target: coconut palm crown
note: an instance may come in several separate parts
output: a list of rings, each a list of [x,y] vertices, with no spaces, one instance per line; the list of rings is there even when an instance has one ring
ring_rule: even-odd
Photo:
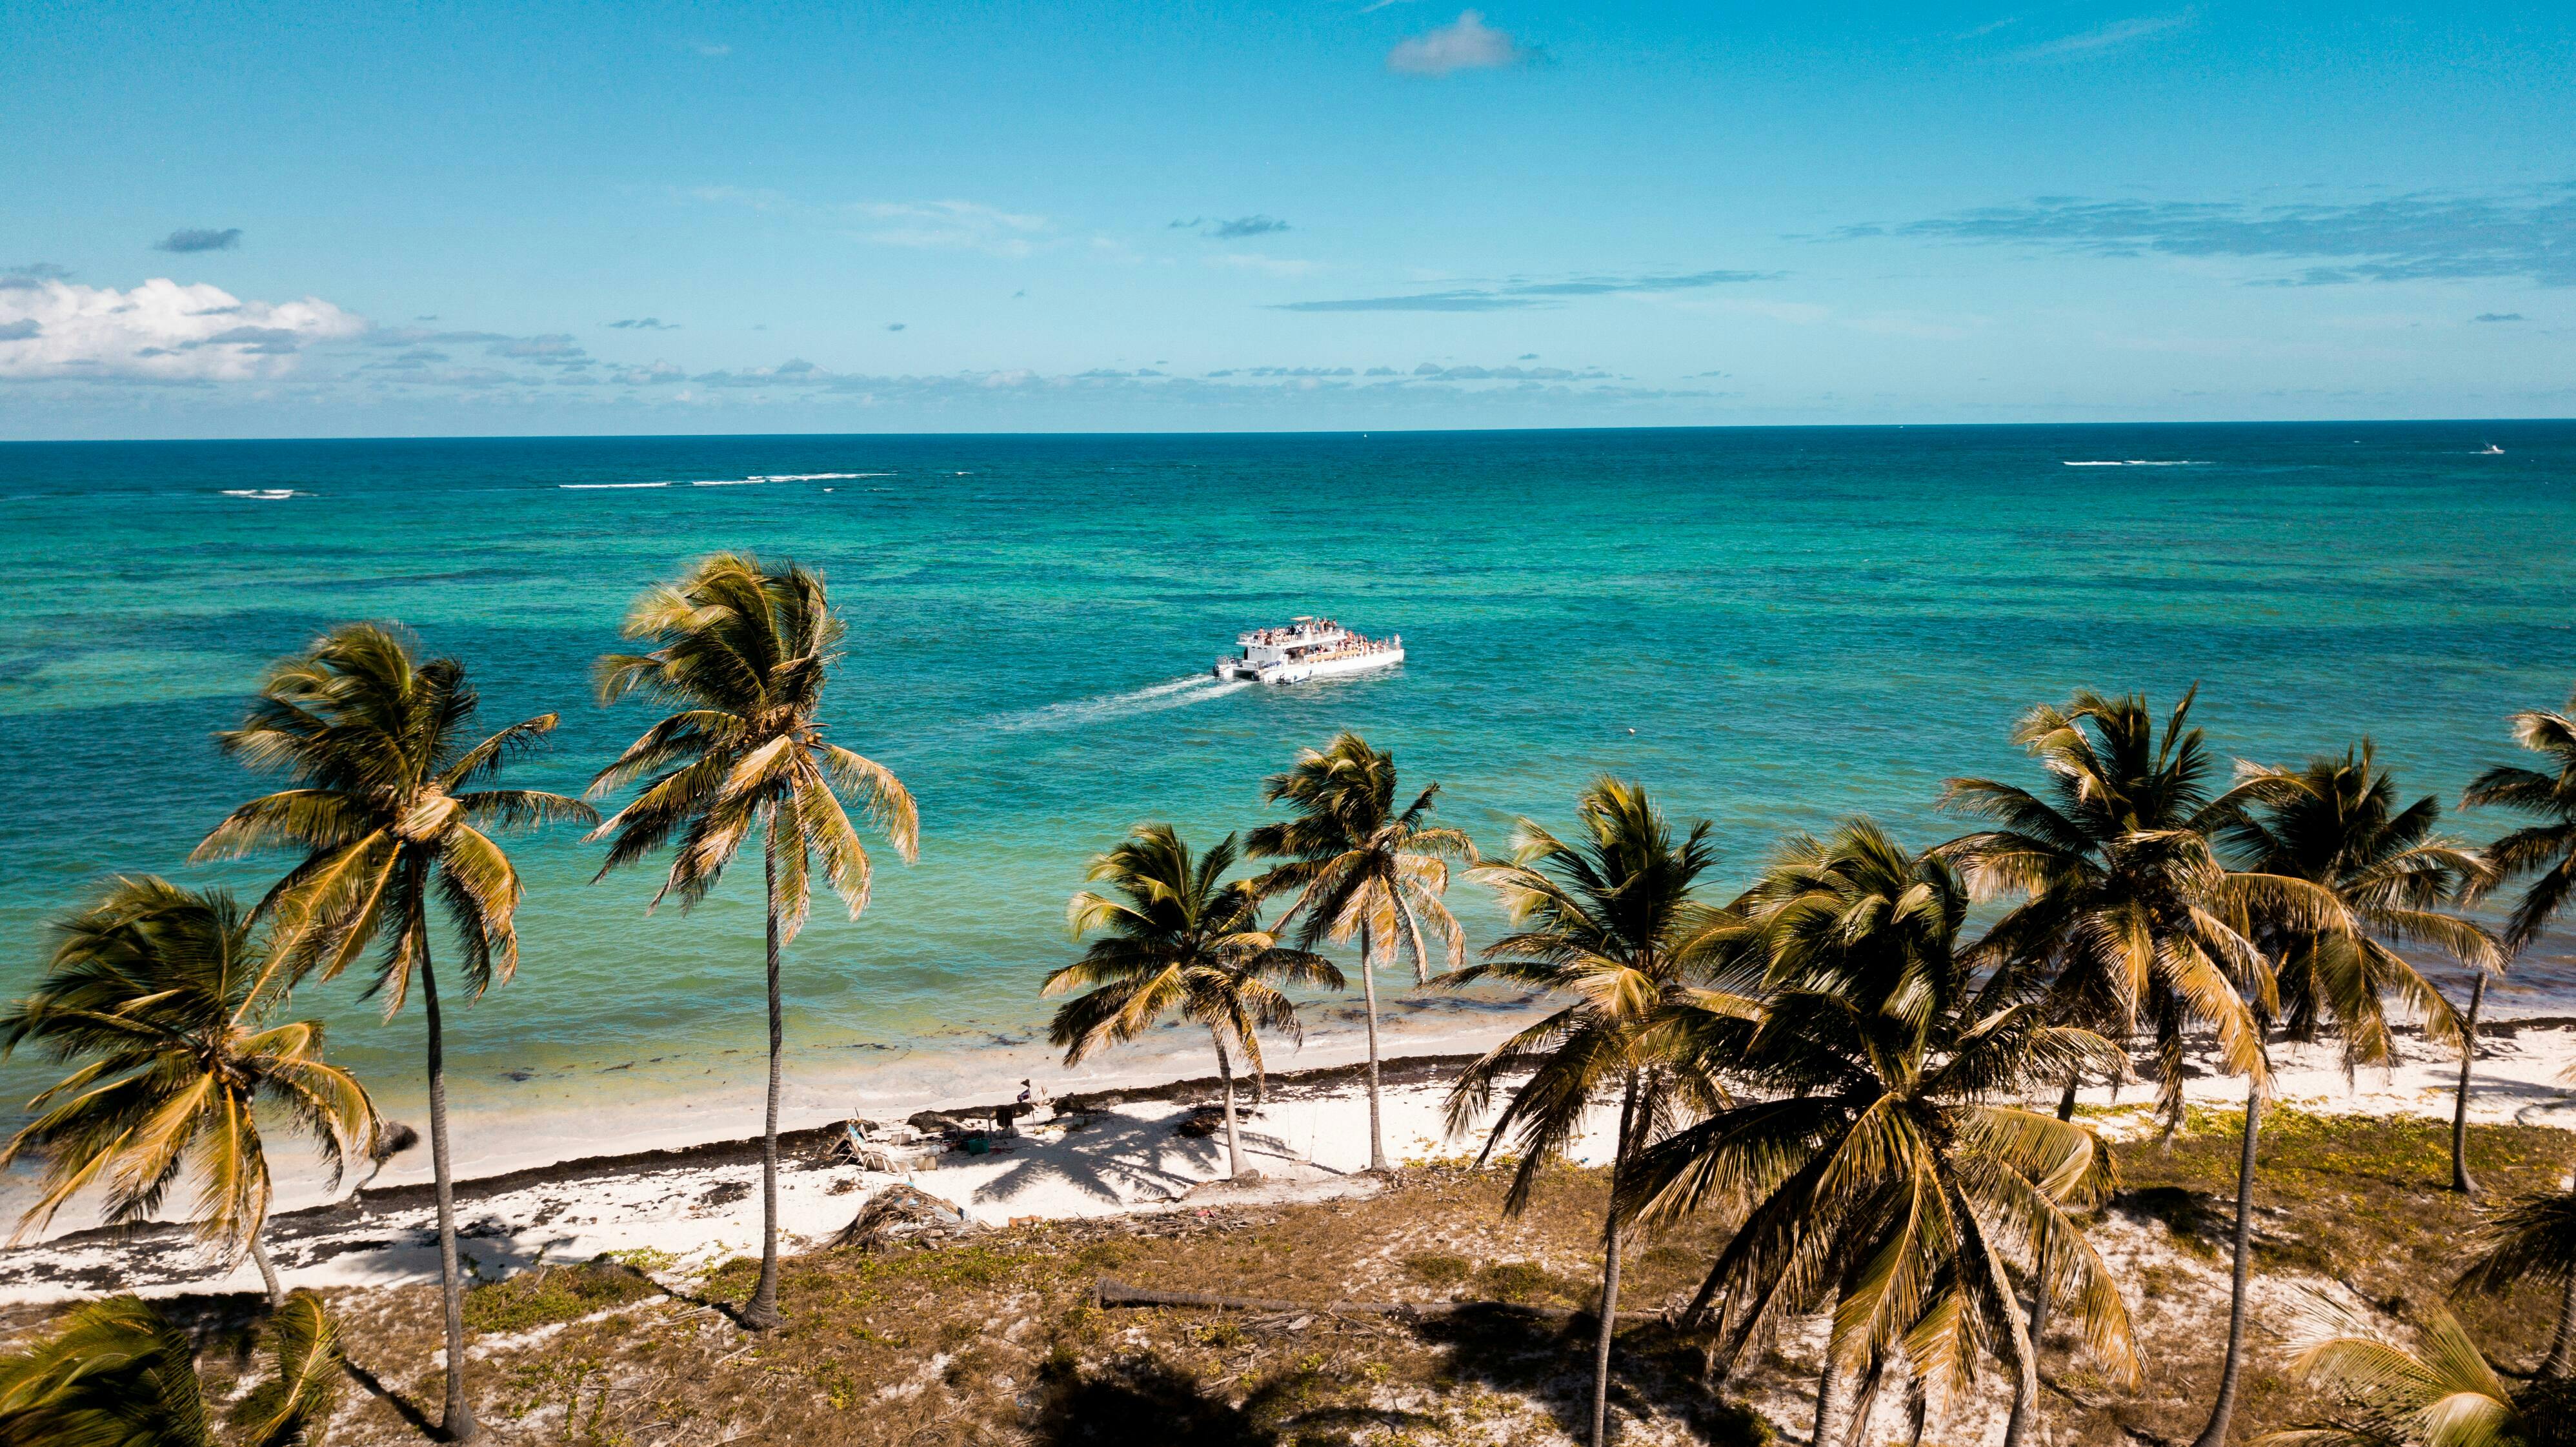
[[[611,841],[600,876],[673,843],[674,855],[656,900],[676,894],[684,909],[707,895],[753,830],[764,829],[781,945],[793,941],[808,914],[811,868],[816,861],[854,919],[865,909],[871,888],[872,864],[841,799],[853,797],[906,861],[917,859],[919,824],[914,799],[890,770],[828,739],[819,715],[826,678],[845,632],[819,576],[790,564],[768,569],[747,555],[719,554],[699,562],[679,583],[647,589],[624,621],[624,636],[658,644],[650,653],[603,655],[595,669],[602,703],[640,696],[675,708],[597,774],[587,792],[595,799],[641,779],[637,795],[597,828],[592,837]]]
[[[2430,795],[2398,809],[2395,785],[2367,740],[2339,757],[2318,757],[2296,771],[2247,766],[2239,774],[2252,806],[2221,825],[2221,835],[2248,873],[2303,879],[2332,892],[2357,927],[2318,928],[2300,917],[2257,920],[2256,940],[2273,962],[2279,1005],[2276,1024],[2290,1040],[2306,1042],[2333,1023],[2347,1076],[2360,1064],[2384,1064],[2394,1057],[2386,1003],[2392,998],[2423,1021],[2428,1039],[2458,1044],[2459,1015],[2435,987],[2390,947],[2391,943],[2429,944],[2478,969],[2499,969],[2503,960],[2494,939],[2477,925],[2439,908],[2492,882],[2492,869],[2477,853],[2458,841],[2436,834],[2440,804]]]
[[[1292,895],[1289,916],[1297,920],[1304,945],[1359,936],[1364,944],[1412,959],[1416,984],[1428,982],[1432,971],[1426,933],[1437,939],[1449,969],[1464,963],[1464,935],[1443,902],[1452,860],[1475,861],[1473,842],[1461,831],[1429,823],[1440,787],[1430,784],[1399,811],[1395,759],[1347,731],[1322,750],[1302,749],[1292,768],[1264,782],[1265,801],[1292,805],[1297,817],[1256,827],[1245,839],[1250,857],[1287,860],[1261,877],[1266,892]]]
[[[523,891],[515,869],[493,835],[552,822],[593,822],[596,813],[577,800],[539,791],[484,787],[512,759],[536,747],[558,724],[557,714],[541,714],[469,743],[466,731],[479,702],[461,664],[443,657],[417,661],[413,641],[393,625],[358,623],[342,626],[270,670],[242,726],[216,735],[219,748],[255,770],[282,770],[299,786],[260,797],[235,809],[190,854],[194,864],[271,848],[303,849],[306,856],[269,890],[259,911],[274,914],[272,960],[298,978],[316,969],[327,980],[379,942],[385,947],[369,990],[382,993],[388,1019],[405,1004],[416,975],[429,972],[429,906],[433,892],[456,927],[469,996],[509,980],[518,962],[514,913]]]
[[[2519,766],[2500,766],[2484,772],[2467,787],[2462,800],[2464,807],[2493,807],[2533,817],[2537,822],[2511,832],[2487,846],[2486,858],[2504,876],[2534,875],[2507,921],[2502,940],[2508,952],[2518,952],[2565,907],[2576,890],[2576,717],[2576,695],[2572,695],[2565,711],[2530,710],[2511,716],[2515,741],[2549,761],[2549,771]]]
[[[50,1221],[71,1195],[103,1186],[106,1223],[120,1226],[150,1218],[183,1175],[194,1184],[194,1230],[234,1263],[245,1250],[255,1256],[273,1300],[283,1294],[257,1239],[272,1200],[271,1174],[254,1105],[271,1104],[318,1148],[336,1188],[345,1161],[371,1155],[381,1128],[369,1095],[353,1074],[324,1060],[321,1021],[270,1022],[284,992],[259,990],[265,957],[247,915],[227,893],[190,891],[153,877],[118,879],[92,907],[57,922],[49,968],[33,992],[0,1016],[0,1053],[31,1046],[76,1069],[30,1104],[39,1114],[0,1151],[0,1169],[32,1154],[45,1161],[44,1191],[21,1217],[12,1246]]]
[[[2424,1308],[2411,1345],[2345,1305],[2312,1293],[2299,1309],[2303,1320],[2292,1334],[2290,1375],[2325,1394],[2335,1407],[2330,1418],[2263,1434],[2253,1440],[2258,1447],[2576,1447],[2576,1393],[2564,1379],[2545,1379],[2515,1389],[2500,1375],[2454,1315],[2437,1304]]]
[[[2047,797],[2005,782],[1972,777],[1947,780],[1941,806],[1991,821],[1994,827],[1954,839],[1940,849],[1981,896],[2021,898],[1980,941],[1980,950],[2015,971],[2048,980],[2054,1016],[2122,1040],[2144,1029],[2160,1061],[2159,1106],[2170,1125],[2181,1118],[2185,1034],[2197,1023],[2215,1030],[2225,1072],[2268,1080],[2261,1016],[2278,1008],[2272,969],[2250,937],[2256,910],[2303,928],[2329,928],[2345,917],[2332,894],[2304,880],[2225,869],[2212,841],[2249,801],[2246,788],[2215,790],[2205,735],[2187,722],[2194,695],[2186,693],[2158,731],[2143,696],[2107,697],[2085,689],[2064,706],[2041,705],[2024,716],[2011,735],[2048,773]]]
[[[2576,1373],[2576,1184],[2566,1184],[2559,1190],[2532,1194],[2489,1215],[2475,1243],[2474,1253],[2454,1284],[2456,1290],[2501,1295],[2528,1283],[2540,1283],[2556,1289],[2556,1327],[2547,1353],[2537,1372],[2542,1378],[2565,1379]]]

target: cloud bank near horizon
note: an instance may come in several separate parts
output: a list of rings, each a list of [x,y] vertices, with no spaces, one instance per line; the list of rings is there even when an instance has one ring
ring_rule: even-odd
[[[153,384],[207,384],[276,378],[293,370],[300,355],[312,344],[355,337],[366,329],[365,320],[315,297],[284,303],[245,301],[211,284],[185,285],[160,277],[126,290],[86,286],[28,268],[0,278],[0,379],[19,381],[87,380]]]
[[[2290,277],[2265,279],[2267,284],[2333,285],[2342,283],[2516,278],[2551,287],[2576,286],[2576,181],[2502,191],[2418,192],[2368,201],[2260,204],[2228,201],[2093,200],[2075,197],[2043,197],[2019,204],[1980,208],[1902,223],[1846,226],[1828,234],[1838,239],[1894,238],[1958,243],[2023,245],[2113,258],[2154,254],[2316,262]]]

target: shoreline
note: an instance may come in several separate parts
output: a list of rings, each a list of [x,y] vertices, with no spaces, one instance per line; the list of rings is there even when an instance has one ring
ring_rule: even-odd
[[[832,1125],[781,1131],[780,1211],[783,1249],[791,1254],[824,1245],[880,1190],[906,1183],[949,1203],[982,1228],[1046,1219],[1142,1215],[1206,1205],[1282,1203],[1376,1192],[1382,1182],[1368,1175],[1364,1063],[1340,1062],[1272,1072],[1269,1103],[1255,1112],[1248,1079],[1237,1077],[1245,1166],[1264,1175],[1260,1184],[1226,1181],[1223,1137],[1184,1137],[1173,1128],[1221,1087],[1212,1073],[1100,1082],[1054,1100],[1067,1130],[1045,1125],[983,1157],[947,1153],[935,1168],[890,1175],[831,1158]],[[760,1141],[740,1137],[571,1157],[457,1181],[460,1243],[478,1280],[538,1265],[622,1252],[688,1276],[758,1248]],[[401,1287],[437,1279],[432,1189],[425,1181],[372,1182],[335,1200],[272,1213],[263,1239],[287,1284],[328,1288]],[[220,1277],[182,1224],[84,1228],[0,1254],[0,1303],[32,1304],[119,1291],[156,1295],[257,1289],[257,1273],[247,1259]],[[2449,1119],[2458,1057],[2402,1032],[2396,1065],[2364,1068],[2348,1083],[2330,1045],[2276,1045],[2273,1108],[2336,1115]],[[2576,1017],[2551,1015],[2483,1025],[2471,1121],[2576,1128]],[[1391,1056],[1380,1063],[1387,1155],[1399,1166],[1473,1153],[1482,1131],[1451,1139],[1441,1112],[1448,1082],[1474,1054],[1452,1050]],[[2117,1139],[2152,1131],[2152,1088],[2135,1083],[2083,1091],[2088,1118]],[[2210,1072],[2205,1050],[2194,1049],[2185,1066],[2188,1103],[2230,1114],[2243,1104],[2241,1079]],[[1597,1110],[1572,1154],[1579,1165],[1606,1161],[1615,1110]],[[997,1092],[948,1105],[962,1114],[1012,1097]]]
[[[574,1161],[637,1158],[754,1140],[765,1103],[761,1056],[747,1049],[689,1061],[726,1073],[708,1084],[675,1074],[638,1075],[613,1065],[556,1076],[545,1095],[461,1103],[451,1074],[449,1118],[452,1168],[457,1185],[555,1168]],[[1030,1040],[954,1049],[897,1046],[890,1058],[853,1059],[829,1046],[799,1051],[791,1043],[782,1090],[781,1137],[827,1128],[852,1116],[903,1118],[914,1112],[1014,1099],[1021,1079],[1032,1078],[1053,1097],[1105,1091],[1142,1092],[1214,1069],[1203,1031],[1166,1024],[1141,1040],[1068,1069],[1040,1033]],[[1387,1058],[1479,1052],[1550,1008],[1524,993],[1426,992],[1381,1003],[1379,1034]],[[425,1105],[409,1091],[376,1093],[387,1117],[415,1128],[420,1139],[372,1171],[358,1162],[336,1189],[309,1148],[284,1143],[269,1157],[275,1191],[272,1218],[332,1204],[350,1196],[350,1180],[372,1190],[432,1183]],[[1367,1054],[1356,1002],[1328,1001],[1313,1017],[1301,1044],[1269,1043],[1273,1079],[1360,1064]],[[76,1198],[31,1245],[99,1228],[87,1199]],[[32,1174],[14,1173],[0,1180],[0,1213],[12,1217],[38,1194]]]

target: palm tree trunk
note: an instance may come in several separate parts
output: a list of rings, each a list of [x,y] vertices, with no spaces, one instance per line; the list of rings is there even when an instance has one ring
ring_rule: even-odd
[[[1621,1272],[1621,1251],[1616,1212],[1624,1168],[1629,1155],[1638,1094],[1638,1077],[1633,1067],[1627,1074],[1621,1114],[1611,1168],[1609,1204],[1605,1208],[1603,1235],[1605,1258],[1595,1370],[1591,1447],[1606,1447],[1609,1368]]]
[[[2226,1356],[2212,1416],[2192,1447],[2224,1447],[2240,1381],[2247,1316],[2250,1267],[2251,1198],[2255,1174],[2261,1103],[2261,1085],[2250,1083],[2245,1111],[2235,1228],[2232,1295]]]
[[[762,1141],[763,1191],[763,1263],[754,1295],[743,1311],[744,1324],[756,1330],[774,1328],[781,1320],[778,1304],[778,1132],[782,1086],[783,1014],[775,861],[777,820],[773,809],[765,858],[767,928],[765,953],[768,1033],[768,1066],[764,1130]]]
[[[279,1277],[256,1232],[249,1241],[249,1255],[261,1275],[268,1300],[272,1308],[284,1302],[285,1292]]]
[[[2475,978],[2465,1020],[2459,1078],[2451,1137],[2452,1191],[2473,1197],[2479,1193],[2479,1188],[2467,1169],[2465,1158],[2467,1115],[2477,1037],[2477,1023],[2487,982],[2485,972],[2481,970]]]
[[[2001,1447],[2018,1447],[2032,1418],[2036,1395],[2035,1390],[2029,1390],[2026,1383],[2016,1380],[2013,1403]],[[2040,1302],[2045,1303],[2047,1298],[2044,1285],[2038,1293]],[[2032,1348],[2036,1350],[2037,1334],[2035,1329],[2032,1334]],[[2038,1321],[2035,1313],[2032,1324],[2037,1327]]]
[[[1367,1050],[1367,1097],[1369,1128],[1370,1172],[1384,1172],[1387,1168],[1382,1138],[1377,1020],[1377,1003],[1371,957],[1371,935],[1367,928],[1360,930],[1361,957],[1360,971],[1364,989]]]
[[[426,1019],[428,1100],[446,1343],[445,1394],[440,1435],[452,1443],[473,1440],[479,1430],[464,1390],[465,1337],[462,1316],[462,1279],[456,1233],[444,1080],[442,1015],[430,956],[427,929],[418,934],[418,967]]]
[[[2539,1369],[2539,1375],[2548,1378],[2561,1378],[2570,1374],[2571,1368],[2576,1368],[2576,1272],[2571,1272],[2563,1289],[2556,1329],[2548,1355]]]
[[[2052,1304],[2046,1277],[2046,1260],[2052,1242],[2050,1229],[2044,1224],[2034,1240],[2035,1269],[2027,1332],[2034,1357],[2045,1334]],[[2003,1447],[2018,1447],[2034,1415],[2036,1403],[2035,1370],[2029,1382],[2017,1382],[2014,1402],[2003,1439]],[[2082,1072],[2071,1072],[2056,1113],[2059,1121],[2071,1121],[2074,1114]]]
[[[1811,1447],[1826,1447],[1830,1440],[1829,1433],[1838,1413],[1840,1380],[1832,1354],[1831,1328],[1829,1323],[1823,1366],[1819,1379],[1817,1409],[1811,1436]]]
[[[1221,1078],[1229,1177],[1239,1179],[1243,1173],[1238,1137],[1234,1079],[1230,1059],[1222,1034],[1212,1025],[1211,1035],[1215,1045]]]

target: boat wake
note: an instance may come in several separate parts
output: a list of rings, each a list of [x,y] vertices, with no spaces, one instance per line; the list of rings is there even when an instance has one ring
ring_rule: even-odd
[[[1211,675],[1199,674],[1121,693],[1063,702],[996,717],[985,726],[1001,733],[1068,729],[1195,704],[1252,687],[1248,682],[1219,680]]]
[[[2184,459],[2168,460],[2144,459],[2122,460],[2062,460],[2062,465],[2073,467],[2182,467],[2211,465],[2208,461]]]

